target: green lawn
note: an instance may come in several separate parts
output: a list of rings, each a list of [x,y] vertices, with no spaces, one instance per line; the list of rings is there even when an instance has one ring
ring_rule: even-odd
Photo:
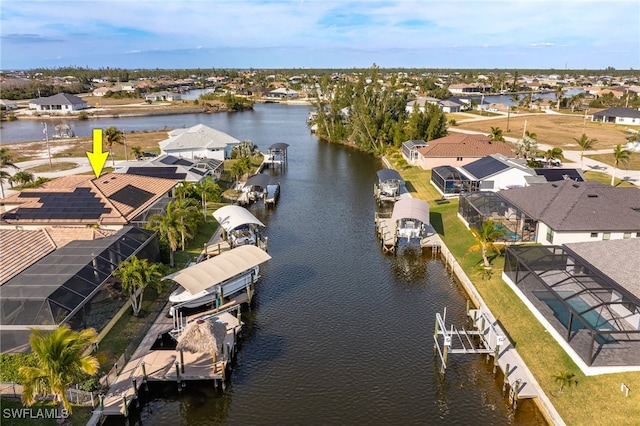
[[[457,217],[458,200],[453,198],[449,204],[438,205],[433,201],[442,197],[430,183],[431,171],[424,171],[417,167],[404,167],[400,164],[397,169],[405,180],[412,196],[429,202],[432,223],[469,277],[497,319],[505,328],[512,342],[564,420],[569,425],[637,425],[640,418],[640,405],[637,394],[626,398],[620,391],[620,384],[625,383],[632,389],[640,389],[640,372],[611,374],[585,377],[565,352],[501,278],[504,261],[502,256],[495,257],[492,264],[496,273],[487,281],[479,279],[472,268],[482,260],[479,252],[473,252],[465,257],[465,253],[475,242],[471,234]],[[561,394],[553,377],[562,371],[568,371],[575,374],[578,384],[565,389]]]

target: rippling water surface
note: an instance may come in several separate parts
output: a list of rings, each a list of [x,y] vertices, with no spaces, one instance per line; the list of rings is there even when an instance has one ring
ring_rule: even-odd
[[[143,424],[162,425],[470,425],[543,424],[531,404],[522,404],[515,415],[507,406],[499,381],[494,379],[483,357],[451,355],[445,381],[441,380],[434,361],[432,337],[436,313],[447,307],[448,318],[457,325],[464,325],[465,298],[440,261],[408,247],[396,255],[383,254],[375,237],[372,188],[380,160],[349,148],[318,142],[305,125],[309,107],[259,104],[254,112],[226,115],[203,116],[211,126],[242,139],[251,139],[263,149],[275,142],[290,143],[288,166],[278,174],[283,188],[280,201],[274,210],[252,205],[251,211],[265,223],[272,259],[263,268],[253,308],[242,316],[246,324],[238,357],[225,394],[213,391],[211,383],[190,384],[179,394],[174,383],[154,385],[137,419]]]

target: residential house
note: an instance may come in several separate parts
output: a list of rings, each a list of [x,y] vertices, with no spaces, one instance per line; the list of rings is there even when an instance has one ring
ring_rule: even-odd
[[[88,240],[76,240],[52,251],[51,241],[35,231],[21,231],[34,233],[23,237],[10,236],[12,242],[17,244],[23,241],[30,241],[29,246],[43,256],[3,282],[1,286],[2,297],[0,301],[0,352],[5,353],[29,352],[29,336],[33,327],[45,330],[52,330],[63,324],[67,324],[74,330],[93,328],[100,332],[125,304],[128,298],[116,284],[112,274],[120,264],[132,256],[153,261],[159,261],[159,248],[157,234],[152,231],[127,226],[110,235]],[[17,246],[10,249],[21,251],[31,263],[34,258],[25,250]],[[39,251],[40,243],[45,246]],[[12,252],[10,259],[16,258]],[[1,232],[4,237],[7,231]]]
[[[295,90],[283,87],[282,87],[269,91],[266,95],[267,98],[280,99],[294,99],[299,97],[299,93]]]
[[[16,102],[11,100],[8,100],[0,99],[0,109],[5,110],[14,110],[18,108],[18,106]]]
[[[564,180],[505,190],[496,193],[484,192],[472,193],[460,197],[459,215],[468,226],[477,226],[488,218],[505,225],[509,229],[510,235],[519,241],[536,241],[544,245],[555,245],[581,242],[635,238],[640,238],[640,199],[637,188],[617,188],[594,181],[578,182],[570,180]]]
[[[33,99],[28,104],[30,109],[34,109],[37,111],[57,111],[64,112],[81,110],[87,108],[87,102],[74,95],[65,93],[61,93],[47,97]]]
[[[194,159],[216,159],[222,161],[231,157],[231,153],[234,147],[240,143],[239,140],[225,133],[202,124],[199,124],[187,129],[176,129],[168,133],[169,138],[158,143],[162,154],[172,155],[176,157]]]
[[[402,144],[402,154],[405,160],[410,164],[417,164],[420,157],[418,150],[420,148],[427,147],[427,142],[420,140],[408,140]]]
[[[637,276],[640,269],[640,257],[634,254],[640,253],[640,238],[585,242],[546,246],[533,245],[525,246],[507,246],[505,253],[503,279],[571,358],[585,375],[640,371],[640,282]]]
[[[97,226],[104,229],[118,230],[127,225],[143,225],[150,215],[163,212],[173,196],[173,189],[178,182],[172,180],[153,177],[108,173],[97,178],[87,175],[70,175],[48,182],[37,188],[27,189],[3,199],[4,209],[0,215],[0,229],[17,229],[32,230],[47,226],[67,226],[78,227]]]
[[[431,182],[443,196],[456,195],[462,192],[479,191],[498,191],[504,189],[527,186],[527,178],[535,175],[534,171],[528,167],[524,161],[510,158],[500,154],[493,154],[474,161],[468,164],[455,168],[451,166],[440,166],[432,169]]]
[[[408,101],[405,108],[407,112],[412,113],[417,105],[418,110],[423,113],[426,111],[426,105],[430,104],[435,105],[439,105],[440,99],[432,97],[419,97],[416,99]]]
[[[460,83],[458,84],[453,84],[449,85],[448,90],[453,94],[466,94],[481,93],[483,90],[479,85],[475,84],[468,84]]]
[[[512,147],[509,143],[498,141],[492,141],[487,135],[477,134],[453,133],[445,137],[429,141],[426,146],[417,149],[418,155],[414,163],[426,170],[436,167],[449,165],[459,167],[491,154],[501,154],[505,156],[512,156]]]
[[[176,101],[181,99],[181,94],[179,93],[167,91],[161,91],[149,93],[145,95],[145,100],[153,102],[158,101]]]
[[[592,121],[597,122],[612,123],[624,125],[629,125],[640,126],[640,111],[632,108],[613,107],[602,111],[597,112],[592,114]]]
[[[121,173],[133,175],[156,177],[180,181],[185,181],[194,183],[198,183],[208,176],[212,176],[215,182],[220,179],[224,170],[224,162],[216,159],[195,159],[181,158],[165,154],[146,161],[135,161],[121,162],[117,164],[114,173]]]

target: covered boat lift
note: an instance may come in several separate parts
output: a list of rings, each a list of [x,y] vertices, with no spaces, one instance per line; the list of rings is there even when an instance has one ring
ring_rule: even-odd
[[[246,194],[244,198],[248,202],[252,201],[256,201],[261,198],[265,197],[267,192],[267,188],[271,180],[270,176],[262,173],[258,173],[253,175],[248,178],[243,187],[243,192]]]
[[[269,254],[257,247],[249,245],[245,245],[233,249],[217,256],[164,277],[163,280],[171,280],[177,283],[190,294],[195,296],[202,292],[202,297],[206,297],[212,293],[216,293],[221,299],[237,292],[242,289],[225,289],[225,283],[235,282],[245,274],[252,274],[253,269],[272,258]],[[247,288],[249,302],[253,291],[254,280],[258,277],[252,276]],[[172,306],[173,313],[184,304],[193,303],[193,298],[186,302]],[[208,288],[213,290],[205,292]]]
[[[284,165],[287,161],[287,149],[289,146],[289,144],[280,142],[279,143],[275,143],[268,147],[268,152],[264,159],[264,164]]]
[[[374,186],[374,196],[377,202],[380,204],[385,201],[389,201],[394,202],[400,198],[402,190],[404,186],[404,181],[397,170],[387,168],[377,171],[378,181]]]
[[[396,202],[392,213],[376,213],[376,227],[384,250],[394,252],[398,244],[400,238],[406,238],[409,242],[413,239],[419,239],[421,247],[440,247],[440,240],[435,231],[430,225],[429,212],[429,205],[425,201],[409,197],[400,199]]]
[[[252,243],[261,247],[266,247],[266,237],[264,241],[260,238],[260,228],[266,227],[261,221],[256,218],[253,214],[243,207],[235,205],[229,205],[220,208],[213,212],[213,216],[219,223],[224,232],[223,238],[228,241],[231,247],[244,244],[250,241],[252,236],[254,240]]]

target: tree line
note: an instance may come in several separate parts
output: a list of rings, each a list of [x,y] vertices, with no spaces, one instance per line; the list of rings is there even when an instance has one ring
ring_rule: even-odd
[[[447,135],[446,119],[444,113],[436,105],[426,105],[423,112],[416,106],[410,115],[406,108],[408,98],[405,92],[400,91],[397,79],[392,78],[388,84],[381,83],[378,67],[374,64],[372,68],[361,75],[357,81],[341,80],[332,85],[327,75],[319,81],[320,96],[316,98],[315,105],[317,114],[313,121],[317,128],[316,133],[322,140],[353,145],[367,152],[383,154],[388,147],[399,147],[405,140],[420,139],[427,141]]]

